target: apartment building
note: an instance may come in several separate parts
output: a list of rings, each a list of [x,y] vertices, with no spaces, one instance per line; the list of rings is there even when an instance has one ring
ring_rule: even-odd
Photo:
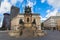
[[[53,16],[49,17],[47,20],[46,19],[43,23],[44,28],[48,29],[52,29],[53,31],[53,29],[58,30],[60,30],[60,16]]]

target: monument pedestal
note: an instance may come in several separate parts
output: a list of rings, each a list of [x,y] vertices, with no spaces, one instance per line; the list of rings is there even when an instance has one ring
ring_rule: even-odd
[[[40,30],[36,30],[35,28],[33,29],[29,28],[25,28],[25,29],[17,31],[13,30],[12,29],[9,33],[10,36],[15,37],[32,37],[43,36],[45,35],[44,31]]]
[[[29,37],[40,36],[44,36],[45,35],[44,31],[41,30],[41,29],[34,26],[31,27],[29,24],[29,27],[21,28],[23,27],[18,27],[18,26],[13,29],[15,30],[10,30],[9,35],[15,37]],[[26,25],[25,24],[25,26],[26,26]]]

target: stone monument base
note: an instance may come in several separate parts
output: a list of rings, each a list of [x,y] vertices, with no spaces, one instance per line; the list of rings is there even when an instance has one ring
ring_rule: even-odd
[[[10,36],[13,37],[36,37],[40,36],[40,37],[45,35],[44,31],[40,30],[38,30],[34,32],[32,30],[24,29],[22,35],[20,32],[11,30],[9,33]]]
[[[17,30],[11,30],[9,31],[9,35],[15,37],[34,37],[37,36],[35,37],[40,36],[44,36],[45,35],[44,31],[41,30],[35,27],[29,27],[21,28],[21,27]]]

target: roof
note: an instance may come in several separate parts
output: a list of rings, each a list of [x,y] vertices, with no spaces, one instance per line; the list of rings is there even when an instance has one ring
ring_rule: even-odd
[[[37,13],[36,13],[32,13],[32,15],[41,15]],[[24,15],[24,13],[19,13],[19,15]]]
[[[47,22],[45,21],[50,20],[51,18],[54,19],[59,19],[60,17],[60,16],[52,16],[50,17],[43,22]]]
[[[9,15],[11,14],[5,13],[3,14],[5,15]]]
[[[51,16],[51,18],[57,18],[55,19],[60,18],[60,16]]]
[[[21,9],[15,6],[12,6],[11,9]]]

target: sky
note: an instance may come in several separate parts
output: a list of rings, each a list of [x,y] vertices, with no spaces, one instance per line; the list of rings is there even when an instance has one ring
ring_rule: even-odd
[[[0,6],[0,15],[3,19],[3,14],[6,13],[10,13],[11,7],[12,5],[17,7],[20,8],[20,13],[23,13],[24,11],[24,7],[26,6],[30,6],[32,10],[32,13],[39,13],[41,18],[41,21],[45,20],[51,16],[56,16],[57,13],[60,12],[60,0],[0,0],[1,5]]]

